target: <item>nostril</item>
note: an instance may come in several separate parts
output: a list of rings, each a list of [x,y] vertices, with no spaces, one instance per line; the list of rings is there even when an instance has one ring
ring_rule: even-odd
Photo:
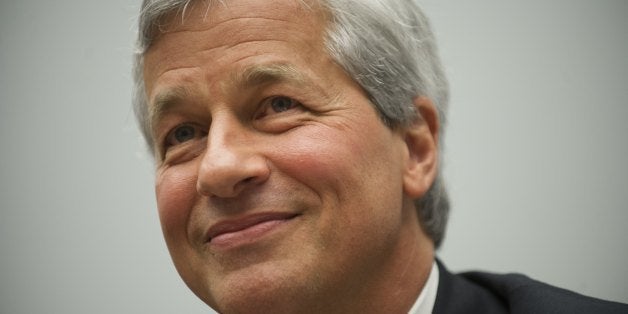
[[[249,176],[251,177],[244,178],[233,187],[234,192],[238,193],[242,190],[246,188],[246,186],[247,186],[255,182],[255,177],[253,176]]]
[[[244,190],[250,185],[255,183],[257,181],[255,176],[251,176],[243,179],[238,182],[233,186],[229,185],[223,186],[223,189],[219,191],[218,190],[214,191],[214,195],[222,197],[233,197],[239,194]]]

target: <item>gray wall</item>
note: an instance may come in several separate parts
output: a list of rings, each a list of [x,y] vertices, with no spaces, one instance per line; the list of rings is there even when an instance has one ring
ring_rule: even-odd
[[[477,269],[522,272],[551,283],[594,296],[628,302],[628,229],[624,226],[628,220],[628,122],[628,2],[623,0],[445,1],[431,0],[422,2],[435,27],[452,87],[452,99],[447,136],[446,174],[454,204],[448,236],[440,255],[452,270]],[[152,188],[152,165],[144,150],[130,110],[130,63],[138,0],[92,1],[65,0],[47,1],[0,1],[0,313],[207,313],[207,308],[188,291],[174,270],[161,237]]]

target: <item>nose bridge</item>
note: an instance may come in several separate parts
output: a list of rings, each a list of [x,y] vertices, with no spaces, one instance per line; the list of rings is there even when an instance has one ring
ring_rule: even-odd
[[[219,117],[214,118],[208,131],[207,150],[205,157],[215,157],[217,162],[221,158],[227,158],[230,151],[240,149],[239,147],[243,145],[245,136],[243,128],[235,119],[224,115]]]
[[[236,196],[248,186],[261,183],[266,180],[269,174],[269,170],[266,160],[258,150],[251,132],[235,118],[224,115],[214,118],[207,136],[207,148],[199,166],[197,186],[198,192],[203,195],[227,198]]]

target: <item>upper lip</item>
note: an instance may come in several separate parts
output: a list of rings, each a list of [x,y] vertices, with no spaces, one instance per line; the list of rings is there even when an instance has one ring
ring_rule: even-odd
[[[208,230],[206,234],[206,238],[208,242],[214,238],[222,234],[240,231],[260,223],[276,220],[287,220],[295,217],[299,214],[293,213],[262,213],[249,215],[239,218],[222,220],[212,225]]]

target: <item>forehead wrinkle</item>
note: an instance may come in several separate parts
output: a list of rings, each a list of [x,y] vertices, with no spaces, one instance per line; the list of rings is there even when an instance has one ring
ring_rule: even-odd
[[[303,16],[314,12],[311,6],[305,3],[304,0],[298,0],[291,4],[291,10],[289,14],[275,8],[271,8],[271,15],[261,13],[255,9],[249,9],[244,12],[238,12],[236,16],[230,12],[242,7],[246,7],[251,4],[240,4],[222,3],[222,0],[217,1],[222,4],[222,9],[227,9],[227,17],[213,14],[212,9],[213,5],[211,0],[207,3],[205,8],[199,8],[197,2],[207,2],[205,1],[191,1],[189,9],[187,5],[183,12],[179,11],[170,12],[159,18],[153,27],[153,41],[157,40],[164,35],[183,31],[188,32],[199,32],[210,31],[214,29],[227,27],[234,31],[247,31],[246,27],[231,27],[225,26],[234,23],[240,23],[252,20],[265,20],[278,22],[291,23],[291,18],[295,15]],[[264,8],[269,8],[264,4]]]

